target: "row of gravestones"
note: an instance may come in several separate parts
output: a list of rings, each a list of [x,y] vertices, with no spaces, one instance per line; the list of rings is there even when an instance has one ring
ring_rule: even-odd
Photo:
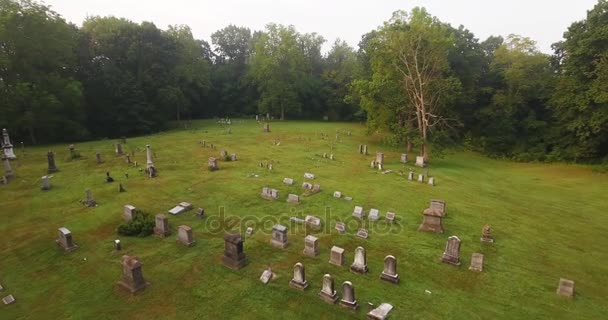
[[[268,187],[263,187],[260,196],[267,200],[275,200],[279,199],[279,190]],[[310,195],[315,194],[321,191],[321,187],[320,184],[312,184],[308,182],[303,182],[302,187],[305,191],[305,195]],[[289,194],[286,201],[289,203],[296,204],[300,204],[300,196],[295,194]],[[294,179],[290,178],[284,178],[283,183],[290,186],[294,184]],[[315,175],[311,173],[304,173],[304,177],[307,179],[315,179]]]

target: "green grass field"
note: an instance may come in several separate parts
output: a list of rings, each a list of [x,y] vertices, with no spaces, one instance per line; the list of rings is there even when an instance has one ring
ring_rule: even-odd
[[[232,124],[232,135],[213,121],[195,122],[193,130],[175,130],[154,135],[127,139],[124,151],[142,149],[132,158],[145,167],[145,145],[151,143],[159,176],[151,180],[114,154],[113,140],[79,143],[76,147],[83,158],[68,162],[68,144],[15,150],[19,159],[11,162],[17,177],[0,190],[0,282],[5,288],[2,295],[14,294],[17,303],[0,307],[0,319],[364,319],[368,310],[367,303],[392,303],[391,319],[605,319],[608,311],[608,197],[608,175],[594,172],[590,167],[558,164],[527,164],[493,160],[471,152],[454,152],[430,163],[430,174],[436,177],[436,187],[407,180],[395,172],[405,169],[399,162],[400,149],[380,145],[380,136],[366,136],[364,126],[356,124],[285,121],[271,123],[271,133],[263,133],[262,125],[250,120]],[[193,210],[179,216],[168,216],[173,234],[166,239],[117,237],[116,228],[122,221],[122,205],[131,204],[149,213],[164,213],[182,200],[206,209],[207,219],[195,219]],[[314,232],[320,239],[320,256],[303,257],[305,230],[289,230],[290,246],[282,251],[268,244],[273,220],[289,225],[289,216],[309,214],[322,217],[325,231]],[[231,228],[244,233],[246,221],[264,223],[244,242],[249,264],[237,272],[222,266],[223,232],[217,230],[221,206]],[[334,229],[335,220],[349,218],[355,205],[397,213],[399,223],[390,227],[382,220],[370,228],[369,240],[358,239],[352,220],[348,234],[340,235]],[[318,296],[324,273],[333,274],[339,295],[342,282],[348,280],[354,284],[360,309],[354,312],[324,303]],[[121,255],[136,255],[142,260],[145,279],[152,284],[140,294],[130,295],[116,285],[121,276]],[[418,233],[423,211],[431,198],[445,199],[448,213],[444,221],[445,234]],[[313,172],[323,192],[303,199],[299,207],[285,202],[288,193],[302,194],[303,172]],[[455,234],[462,239],[460,268],[440,262],[447,238]],[[397,256],[401,284],[395,285],[379,280],[385,255]],[[54,176],[51,191],[40,191],[40,177],[46,174],[46,151],[54,149],[59,170]],[[366,248],[370,272],[366,275],[352,274],[348,269],[357,245]],[[67,254],[55,244],[57,227],[69,227],[80,249]],[[299,261],[305,265],[309,288],[304,292],[289,288],[293,265]],[[207,171],[207,159],[223,150],[238,154],[238,162],[220,162],[220,171]],[[176,228],[183,223],[193,227],[196,245],[189,248],[176,243]],[[576,298],[570,301],[555,294],[560,276],[576,281]],[[327,263],[332,245],[346,248],[346,266],[340,268]],[[368,166],[377,151],[385,152],[385,168],[395,171],[384,176]],[[468,270],[472,252],[485,254],[484,272],[477,273]],[[335,162],[319,156],[329,151],[337,130],[352,130],[352,137],[342,134],[333,151]],[[272,202],[262,199],[259,194],[264,186],[280,189],[280,200]],[[479,240],[483,224],[492,224],[495,244],[482,244]],[[80,204],[89,187],[100,206],[89,209]],[[268,264],[278,276],[266,286],[258,279]],[[331,197],[336,189],[355,199],[351,202]],[[259,168],[259,162],[274,160],[274,171]],[[358,155],[358,144],[368,144],[371,155]],[[123,251],[113,252],[113,239],[121,238]],[[215,144],[216,150],[199,146],[199,139]],[[108,170],[117,181],[109,185],[103,181]],[[293,187],[282,184],[284,176],[297,180]],[[94,153],[101,152],[105,163],[97,165]],[[127,193],[117,193],[119,182],[123,183]],[[274,139],[280,139],[281,146],[273,146]]]

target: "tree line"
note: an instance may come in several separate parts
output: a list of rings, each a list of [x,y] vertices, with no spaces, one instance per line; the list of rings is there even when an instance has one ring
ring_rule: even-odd
[[[532,39],[516,35],[506,37],[492,36],[482,41],[463,26],[455,27],[434,17],[423,8],[416,8],[409,12],[398,11],[381,26],[363,35],[357,49],[338,39],[325,54],[321,48],[327,40],[317,33],[300,33],[294,27],[270,23],[263,30],[253,31],[248,28],[230,25],[213,33],[209,42],[194,38],[189,27],[181,25],[162,30],[149,22],[137,23],[117,17],[88,17],[80,27],[69,23],[45,5],[31,0],[0,0],[0,126],[8,128],[14,137],[32,143],[108,138],[155,132],[166,128],[169,121],[199,118],[248,116],[267,113],[278,119],[324,119],[332,121],[366,121],[370,132],[381,131],[389,133],[386,142],[417,152],[429,159],[432,152],[457,143],[493,156],[529,161],[608,161],[608,1],[601,0],[588,12],[586,19],[572,23],[564,33],[564,39],[552,46],[554,54],[541,53]]]

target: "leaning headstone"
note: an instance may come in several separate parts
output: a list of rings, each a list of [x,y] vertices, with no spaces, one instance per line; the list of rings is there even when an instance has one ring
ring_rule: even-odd
[[[355,250],[354,262],[351,264],[350,269],[352,272],[361,273],[367,273],[368,271],[366,256],[366,253],[364,248],[359,246]]]
[[[469,269],[470,270],[474,271],[481,272],[483,271],[484,255],[480,253],[474,253],[472,254],[471,263]]]
[[[401,154],[400,161],[400,162],[405,164],[406,162],[407,164],[407,154],[403,153],[405,154]]]
[[[364,217],[363,208],[360,206],[355,206],[354,210],[352,214],[352,216],[357,217],[355,218],[363,219]]]
[[[356,236],[362,239],[368,239],[369,235],[369,233],[367,229],[362,228],[358,230]]]
[[[480,240],[483,242],[492,243],[494,242],[494,240],[492,236],[491,226],[487,224],[482,228],[482,235]]]
[[[305,277],[305,269],[303,264],[299,262],[294,265],[293,276],[293,277],[289,283],[290,287],[295,288],[301,290],[303,290],[307,288],[308,284]]]
[[[338,191],[336,191],[333,193],[333,197],[336,198],[340,198],[342,197],[342,193]]]
[[[558,288],[556,292],[559,295],[569,298],[573,298],[575,293],[575,282],[571,280],[560,278]]]
[[[345,250],[341,247],[333,246],[331,249],[329,263],[338,266],[343,266],[345,261],[344,254]]]
[[[356,299],[355,298],[355,292],[354,287],[350,281],[345,281],[342,286],[342,299],[340,300],[340,304],[341,306],[352,310],[356,310],[358,307],[358,303]]]
[[[44,175],[46,176],[42,176],[41,181],[41,189],[44,190],[50,190],[51,188],[51,184],[50,180],[51,176]]]
[[[146,145],[146,154],[147,156],[146,171],[151,179],[157,176],[157,171],[153,163],[152,158],[151,150],[150,145]]]
[[[264,284],[267,284],[272,279],[274,275],[271,268],[270,267],[265,270],[264,271],[260,277],[260,281]]]
[[[318,245],[318,238],[312,235],[309,235],[305,237],[305,247],[303,253],[305,255],[313,257],[318,255],[319,254]]]
[[[15,301],[14,295],[10,294],[9,295],[3,298],[2,300],[5,305],[13,304]]]
[[[118,142],[115,146],[115,152],[117,156],[122,156],[123,154],[122,145],[119,143]]]
[[[1,143],[3,151],[3,155],[7,157],[8,159],[13,160],[17,158],[13,150],[13,146],[11,143],[9,135],[7,129],[3,128],[5,129],[2,129],[2,143]]]
[[[133,220],[137,208],[131,205],[125,205],[123,208],[123,217],[125,221],[129,221]]]
[[[289,194],[287,200],[288,203],[297,204],[299,204],[300,203],[299,196],[294,194]]]
[[[283,181],[284,184],[288,185],[292,185],[294,184],[294,180],[291,178],[284,178]]]
[[[376,153],[376,157],[375,161],[377,165],[383,165],[384,161],[384,153],[378,152]]]
[[[190,226],[184,225],[180,225],[178,228],[178,242],[179,242],[187,246],[192,246],[196,243],[194,242],[192,229]]]
[[[424,157],[420,156],[418,156],[416,157],[415,166],[421,167],[425,167]]]
[[[452,236],[448,238],[448,239],[444,253],[443,252],[442,262],[458,266],[460,266],[460,259],[459,259],[461,240],[456,236]]]
[[[240,234],[233,233],[229,233],[224,236],[225,245],[224,254],[222,258],[222,261],[225,266],[232,269],[239,269],[245,266],[247,259],[244,253],[243,246],[243,242],[242,238]]]
[[[214,171],[219,169],[218,162],[216,158],[212,157],[211,156],[208,160],[208,168],[210,171]]]
[[[338,299],[337,291],[334,288],[334,282],[333,277],[329,274],[324,274],[323,279],[322,289],[319,293],[319,296],[326,302],[331,304],[335,304]]]
[[[142,264],[137,257],[124,255],[122,258],[122,279],[117,283],[122,287],[128,290],[132,293],[135,293],[144,289],[150,284],[145,281],[143,275],[142,268]]]
[[[430,208],[423,210],[423,222],[419,225],[418,231],[430,232],[439,233],[443,233],[442,219],[442,215],[438,211],[434,210],[430,210]]]
[[[155,224],[154,233],[155,235],[163,238],[168,236],[170,235],[170,231],[169,227],[168,220],[164,214],[157,214],[155,217]]]
[[[342,234],[345,233],[346,229],[346,227],[345,223],[341,222],[337,222],[335,226],[335,228],[338,232]]]
[[[71,231],[64,227],[62,227],[58,229],[58,238],[56,241],[57,244],[66,251],[70,252],[75,250],[79,247],[74,243]]]
[[[383,320],[387,319],[390,312],[393,308],[394,307],[390,304],[386,303],[382,303],[376,308],[370,311],[367,315],[367,319],[372,320]]]
[[[389,223],[394,223],[395,221],[396,216],[394,212],[387,212],[385,218]]]
[[[381,279],[395,284],[399,283],[399,276],[397,273],[397,261],[395,257],[391,255],[387,255],[384,260],[384,269],[381,275]]]
[[[379,213],[378,209],[376,209],[372,208],[371,210],[370,208],[368,219],[371,221],[378,221],[379,217]]]
[[[59,171],[57,167],[56,167],[54,154],[52,151],[48,151],[47,156],[48,164],[48,168],[47,172],[49,173],[53,173]]]
[[[272,227],[272,235],[271,244],[276,247],[279,248],[284,248],[288,246],[289,242],[288,243],[287,232],[287,227],[279,224],[276,225]]]
[[[88,207],[96,207],[97,205],[96,201],[93,198],[92,193],[90,189],[86,189],[86,200],[85,205]]]
[[[97,164],[99,164],[103,163],[103,161],[100,153],[96,153],[96,158]]]

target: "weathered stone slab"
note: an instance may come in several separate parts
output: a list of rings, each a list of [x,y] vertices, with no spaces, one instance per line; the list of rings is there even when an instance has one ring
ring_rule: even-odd
[[[287,198],[287,202],[290,203],[294,204],[298,204],[300,203],[299,196],[294,194],[289,194]]]
[[[378,209],[376,209],[372,208],[371,210],[370,208],[368,219],[371,221],[378,221],[379,219],[379,213]]]
[[[456,236],[450,236],[448,239],[445,250],[442,257],[442,262],[450,264],[457,266],[460,266],[460,259],[459,259],[461,240]]]
[[[184,245],[188,246],[192,246],[196,243],[195,242],[193,238],[193,233],[191,227],[186,225],[180,225],[178,228],[178,242],[182,243]]]
[[[273,226],[271,244],[276,247],[279,248],[284,248],[288,246],[289,242],[288,243],[287,232],[287,227],[279,224]]]
[[[480,253],[473,253],[472,256],[470,265],[469,270],[480,272],[482,272],[483,271],[484,255]]]
[[[387,303],[382,303],[376,308],[370,311],[367,315],[368,319],[373,320],[383,320],[387,319],[390,312],[393,308],[393,306]]]
[[[575,282],[564,278],[560,278],[559,284],[556,293],[559,295],[569,298],[573,298],[575,293]]]
[[[329,263],[338,266],[343,266],[344,264],[344,254],[345,250],[341,247],[333,246],[331,249]]]
[[[305,237],[305,247],[303,253],[305,255],[313,257],[318,255],[319,254],[318,243],[318,238],[312,235],[309,235]]]
[[[364,214],[363,209],[361,206],[355,206],[354,211],[353,210],[352,216],[357,218],[362,219],[364,218]]]
[[[289,185],[293,185],[294,183],[294,179],[290,178],[284,178],[283,181],[284,184]]]

